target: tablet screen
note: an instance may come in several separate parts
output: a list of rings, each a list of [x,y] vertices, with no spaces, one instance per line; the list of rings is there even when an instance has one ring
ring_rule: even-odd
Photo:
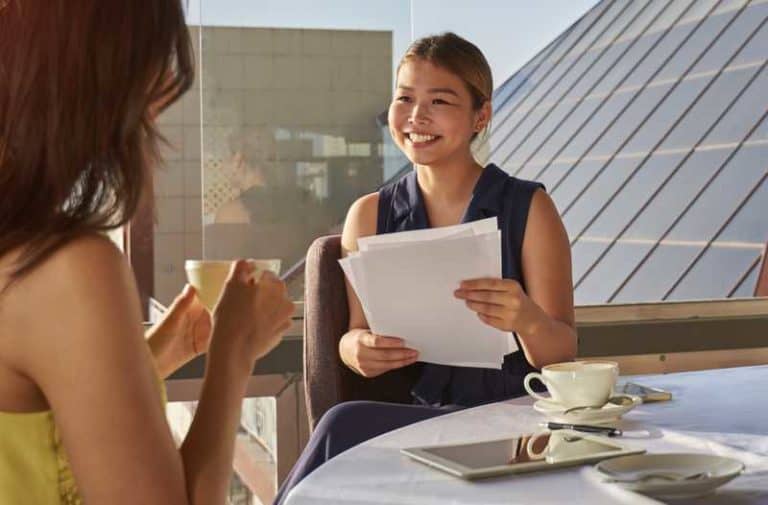
[[[482,469],[491,467],[524,465],[533,462],[556,463],[562,461],[578,459],[589,459],[591,455],[603,454],[608,455],[612,452],[620,452],[623,448],[608,441],[604,441],[596,437],[585,437],[569,432],[560,432],[556,431],[522,436],[514,438],[462,445],[422,448],[422,452],[430,454],[470,469]]]

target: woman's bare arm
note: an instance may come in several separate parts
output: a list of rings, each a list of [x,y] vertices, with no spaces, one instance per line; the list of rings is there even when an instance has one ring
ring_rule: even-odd
[[[345,278],[349,312],[349,331],[343,335],[339,343],[339,351],[342,361],[351,369],[361,375],[368,377],[374,377],[390,370],[415,363],[419,356],[415,350],[405,347],[403,340],[396,337],[375,335],[370,330],[361,303],[349,281]],[[357,251],[357,240],[362,237],[375,235],[378,207],[378,193],[372,193],[357,200],[351,207],[346,218],[342,235],[342,255],[347,256],[350,252]]]
[[[157,381],[141,325],[141,314],[132,272],[120,252],[103,237],[86,237],[70,242],[19,282],[4,301],[6,314],[13,314],[14,333],[19,335],[20,348],[16,358],[18,367],[39,385],[53,410],[79,489],[86,503],[136,504],[182,504],[223,503],[230,475],[234,438],[242,395],[253,362],[240,348],[240,359],[226,359],[238,355],[225,347],[243,346],[244,338],[223,338],[214,331],[214,339],[221,342],[216,351],[213,344],[200,403],[190,432],[180,452],[174,445],[160,400]]]
[[[567,234],[555,205],[547,193],[540,190],[534,193],[528,217],[525,235],[522,248],[522,266],[527,295],[542,310],[542,317],[531,328],[530,333],[520,335],[523,348],[529,361],[539,368],[551,363],[574,360],[577,350],[574,310],[570,247]]]

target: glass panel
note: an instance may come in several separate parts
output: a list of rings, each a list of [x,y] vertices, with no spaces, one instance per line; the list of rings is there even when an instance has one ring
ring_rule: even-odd
[[[661,145],[660,149],[691,148],[698,143],[706,132],[734,100],[739,93],[756,73],[759,68],[752,67],[723,73],[718,77],[678,124]],[[649,124],[653,124],[654,120],[650,118]]]
[[[627,231],[626,236],[634,239],[657,240],[671,225],[715,171],[719,169],[733,149],[715,149],[694,152],[678,170],[645,210]]]
[[[538,159],[534,157],[533,162],[546,163],[549,157],[540,155],[539,150],[545,147],[552,151],[562,146],[562,144],[553,145],[551,136],[558,133],[561,139],[566,138],[561,131],[563,127],[562,123],[575,113],[577,108],[579,112],[585,113],[587,108],[592,112],[596,104],[592,101],[583,108],[580,100],[584,95],[589,93],[596,84],[615,63],[629,48],[633,41],[626,40],[607,47],[597,62],[580,77],[572,89],[563,88],[566,93],[561,102],[552,110],[548,113],[548,117],[537,125],[525,142],[512,158],[512,165],[523,165],[534,155],[539,154]],[[654,14],[664,4],[656,1],[642,12]],[[649,19],[638,11],[633,14],[648,23]],[[558,96],[556,90],[551,95]],[[586,118],[582,114],[581,123]],[[637,25],[637,20],[630,25]]]
[[[750,245],[759,252],[765,245],[768,240],[768,220],[766,220],[766,211],[768,207],[768,181],[763,180],[758,189],[752,194],[743,207],[723,231],[717,240],[728,242],[736,242]]]
[[[498,136],[498,149],[492,153],[492,157],[496,162],[512,168],[516,171],[521,166],[521,160],[517,157],[511,158],[518,145],[530,132],[529,128],[541,121],[549,112],[548,107],[538,107],[534,109],[526,111],[518,110],[512,116],[511,121],[519,121],[519,125],[507,130],[505,136]]]
[[[578,240],[572,247],[572,271],[573,279],[576,280],[582,277],[590,266],[596,261],[599,256],[607,247],[607,242],[588,241]],[[577,303],[587,303],[578,300]]]
[[[768,140],[768,118],[765,118],[760,125],[752,134],[750,138],[752,142],[763,142]]]
[[[699,21],[677,24],[670,30],[662,35],[663,37],[641,64],[634,68],[632,72],[623,86],[630,88],[643,85],[654,75],[667,60],[672,58],[676,51],[686,43],[686,38],[690,36],[699,25]],[[700,3],[696,1],[692,9]]]
[[[655,44],[664,42],[658,42],[665,34],[671,23],[680,17],[690,3],[675,0],[668,2],[656,21],[647,28],[645,34],[635,40],[633,45],[626,55],[618,60],[610,71],[598,84],[592,93],[596,94],[611,92],[616,84],[623,80],[648,57],[653,50]],[[657,2],[660,5],[666,2]],[[691,0],[694,4],[696,0]]]
[[[716,15],[712,15],[706,18],[703,22],[683,46],[679,49],[665,66],[657,77],[658,80],[677,79],[682,75],[703,52],[707,47],[725,28],[727,24],[735,15],[737,11],[732,11]]]
[[[765,165],[765,160],[768,156],[768,146],[764,145],[743,146],[731,160],[726,167],[708,186],[702,195],[670,233],[669,238],[675,240],[709,240],[719,228],[734,211],[758,182],[766,174]]]
[[[635,217],[637,213],[670,174],[678,165],[683,158],[683,153],[655,155],[649,158],[628,182],[627,184],[592,225],[585,231],[585,237],[594,235],[613,237],[617,236],[626,225]]]
[[[499,114],[506,107],[518,102],[532,87],[536,78],[547,64],[551,67],[551,62],[547,63],[548,58],[561,42],[565,35],[560,36],[549,44],[545,49],[540,52],[530,61],[508,79],[499,87],[494,91],[493,100],[494,114]]]
[[[555,186],[555,185],[566,173],[566,172],[572,168],[572,164],[568,163],[559,163],[550,165],[546,171],[540,176],[535,179],[545,185],[548,191]]]
[[[637,166],[640,160],[636,158],[630,159],[615,159],[604,168],[602,172],[586,189],[579,197],[576,192],[584,188],[589,182],[584,173],[577,168],[573,173],[579,177],[570,177],[565,180],[570,184],[562,186],[558,189],[565,191],[568,196],[560,201],[564,202],[570,202],[571,208],[564,207],[563,219],[566,227],[574,236],[580,233],[598,213],[603,206],[626,180],[629,175]],[[585,165],[591,169],[593,163],[600,167],[605,165],[604,161],[589,162]]]
[[[574,295],[578,304],[591,303],[605,303],[650,248],[649,244],[618,242],[576,288]]]
[[[766,58],[765,49],[768,45],[768,25],[763,25],[759,32],[752,37],[744,48],[740,51],[738,55],[732,63],[735,66],[762,61]],[[768,15],[768,3],[763,3],[752,8],[761,8],[761,19],[765,19],[765,16]]]
[[[641,128],[635,133],[623,149],[625,153],[645,153],[653,149],[685,111],[703,91],[712,77],[681,81],[669,95],[659,104],[657,109],[650,116],[644,115]]]
[[[566,57],[559,61],[551,73],[541,80],[513,114],[502,119],[499,123],[498,136],[505,138],[518,128],[519,123],[525,118],[529,110],[537,105],[564,76],[575,63],[575,59],[580,56],[579,49],[569,50]],[[615,18],[622,8],[627,7],[627,0],[619,2],[606,2],[605,13],[600,12],[598,17],[586,32],[576,32],[571,43],[566,47],[571,48],[574,43],[579,47],[591,43],[594,39],[605,27],[606,23]],[[516,142],[510,146],[506,140],[504,145],[508,150],[501,154],[496,156],[496,159],[504,159],[515,146]]]
[[[594,88],[599,85],[618,62],[622,60],[625,54],[629,52],[634,40],[624,40],[624,41],[613,44],[607,48],[600,58],[578,82],[569,90],[564,98],[568,102],[572,103],[576,100],[579,100],[592,93]]]
[[[643,35],[655,23],[657,16],[662,17],[669,14],[666,12],[670,10],[676,10],[671,6],[676,3],[680,3],[685,7],[687,1],[677,2],[671,2],[664,0],[653,0],[647,4],[641,13],[629,27],[621,35],[618,41],[626,41],[634,39]]]
[[[621,13],[596,43],[585,53],[580,56],[568,73],[558,80],[557,84],[545,99],[545,103],[557,101],[563,96],[582,79],[585,72],[596,72],[599,76],[605,72],[605,68],[601,69],[598,63],[604,58],[605,53],[610,53],[610,43],[639,15],[641,10],[648,3],[641,1],[632,1]]]
[[[561,103],[548,113],[548,117],[543,121],[539,123],[537,127],[527,133],[528,137],[521,147],[512,155],[509,161],[514,166],[521,166],[528,162],[532,155],[537,154],[537,150],[542,144],[547,145],[551,145],[549,137],[553,131],[557,129],[564,116],[572,111],[575,104],[571,102],[569,103]],[[538,161],[540,165],[548,160],[538,157],[532,161]],[[526,170],[521,173],[521,177],[525,177]]]
[[[752,266],[746,278],[741,282],[732,295],[733,298],[745,298],[754,296],[755,289],[757,282],[760,269],[760,262],[756,261]]]
[[[591,27],[607,8],[608,3],[602,3],[597,5],[583,16],[579,21],[567,30],[548,46],[548,48],[539,55],[544,57],[544,61],[533,71],[533,66],[526,65],[523,70],[530,68],[530,75],[515,75],[512,80],[524,79],[523,85],[516,91],[514,100],[507,102],[504,98],[504,102],[495,113],[498,121],[494,129],[506,123],[509,115],[520,101],[526,98],[531,91],[551,72],[556,64]]]
[[[303,0],[290,1],[268,11],[249,8],[249,3],[232,0],[225,5],[207,1],[203,13],[210,13],[211,18],[203,18],[202,108],[203,112],[203,256],[208,259],[229,259],[235,257],[280,258],[284,273],[300,264],[312,239],[338,229],[350,204],[361,195],[374,190],[403,166],[403,158],[389,145],[389,134],[376,122],[391,102],[394,64],[410,40],[410,2],[402,0],[381,9],[371,2],[357,5],[352,13],[347,3],[332,2],[311,16],[293,16],[308,9]],[[303,293],[302,268],[288,279],[291,295],[299,299]]]
[[[744,93],[703,141],[701,145],[715,145],[742,141],[749,131],[766,111],[766,89],[768,89],[768,69],[763,69],[759,76],[752,82]],[[757,104],[763,103],[762,107]]]
[[[715,12],[725,12],[737,10],[741,8],[746,4],[748,4],[751,2],[756,3],[763,0],[722,0],[718,6]]]
[[[565,59],[574,59],[581,55],[584,51],[587,51],[595,45],[596,41],[606,33],[610,33],[614,29],[618,21],[626,10],[631,6],[632,0],[615,0],[610,2],[605,2],[607,6],[605,13],[591,26],[589,31],[575,46],[573,50],[568,55]]]
[[[760,253],[750,249],[729,247],[710,247],[696,263],[691,270],[669,296],[668,300],[684,300],[725,298],[746,270]],[[717,271],[717,275],[712,274]]]
[[[598,51],[615,42],[616,39],[626,35],[628,29],[637,19],[642,17],[642,11],[648,9],[652,2],[645,0],[639,1],[635,0],[630,2],[628,6],[611,24],[595,42],[590,49],[590,51]]]
[[[590,151],[590,156],[601,155],[610,155],[616,152],[637,127],[644,122],[650,111],[661,101],[671,88],[672,84],[668,83],[656,86],[644,88],[633,102],[622,114],[619,119],[610,128]],[[656,128],[669,123],[657,123]],[[663,110],[658,114],[663,115]]]
[[[589,148],[605,131],[611,123],[620,113],[634,97],[638,90],[632,92],[624,92],[613,95],[603,100],[598,111],[583,127],[579,129],[575,136],[571,138],[563,151],[560,155],[561,158],[571,159],[575,159],[583,155]]]
[[[549,138],[541,146],[538,153],[530,162],[539,165],[539,169],[548,162],[561,151],[565,149],[567,143],[581,132],[582,132],[588,118],[600,105],[606,103],[601,99],[594,98],[581,101],[577,104],[570,117],[556,127]],[[581,149],[585,149],[584,145]]]
[[[728,0],[696,0],[685,14],[681,22],[690,24],[698,22],[711,12],[722,11],[723,5],[727,3]]]
[[[687,245],[679,244],[661,244],[645,261],[618,293],[613,300],[614,303],[628,303],[648,301],[659,301],[674,283],[685,268],[700,250],[704,247],[703,243],[696,245]]]
[[[755,32],[768,14],[768,4],[763,3],[749,6],[743,10],[723,34],[718,39],[714,46],[709,49],[705,55],[692,70],[692,73],[707,71],[722,68],[726,61],[730,59],[739,49],[741,45],[751,37],[753,39],[758,38]]]
[[[565,33],[562,41],[549,57],[550,62],[558,62],[574,49],[575,45],[589,37],[588,32],[594,30],[606,17],[611,15],[611,2],[598,2],[572,27]]]
[[[654,35],[670,28],[671,26],[680,22],[687,16],[694,12],[698,7],[702,7],[708,4],[711,8],[718,0],[687,0],[683,1],[677,0],[671,0],[662,13],[651,25],[647,30],[646,35]]]

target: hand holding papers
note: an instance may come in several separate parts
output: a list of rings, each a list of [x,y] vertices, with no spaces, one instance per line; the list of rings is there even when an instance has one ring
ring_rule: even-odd
[[[492,368],[500,369],[504,355],[518,349],[512,334],[487,326],[453,294],[462,280],[486,277],[501,278],[501,240],[495,217],[480,221],[455,226],[395,233],[362,238],[358,241],[359,253],[340,260],[341,266],[360,300],[371,330],[375,334],[404,338],[408,347],[418,350],[421,361],[450,365]]]

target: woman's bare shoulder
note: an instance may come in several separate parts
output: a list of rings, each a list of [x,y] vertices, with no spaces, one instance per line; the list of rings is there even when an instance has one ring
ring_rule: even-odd
[[[135,290],[135,285],[130,268],[122,252],[106,237],[95,233],[75,238],[65,243],[10,285],[3,295],[2,304],[6,308],[0,318],[13,316],[15,320],[36,326],[47,323],[54,324],[58,317],[63,317],[69,313],[78,313],[82,310],[96,311],[116,301],[124,300],[126,295]]]
[[[43,282],[48,285],[59,285],[63,283],[63,287],[75,293],[81,289],[89,290],[98,285],[111,285],[116,278],[125,275],[129,270],[127,261],[122,252],[108,237],[97,234],[89,234],[72,239],[60,247],[55,251],[30,273],[29,277],[31,282]]]
[[[358,198],[350,207],[344,225],[342,237],[342,245],[345,251],[357,250],[357,239],[363,237],[376,234],[376,228],[377,222],[379,197],[378,193],[371,193]]]
[[[112,326],[127,327],[128,331],[141,331],[141,313],[132,273],[123,254],[108,238],[97,235],[88,235],[73,239],[60,247],[8,288],[1,301],[0,319],[7,342],[13,343],[16,364],[23,370],[31,372],[40,365],[40,356],[48,357],[67,348],[72,355],[74,349],[88,349],[91,343],[108,335]]]

